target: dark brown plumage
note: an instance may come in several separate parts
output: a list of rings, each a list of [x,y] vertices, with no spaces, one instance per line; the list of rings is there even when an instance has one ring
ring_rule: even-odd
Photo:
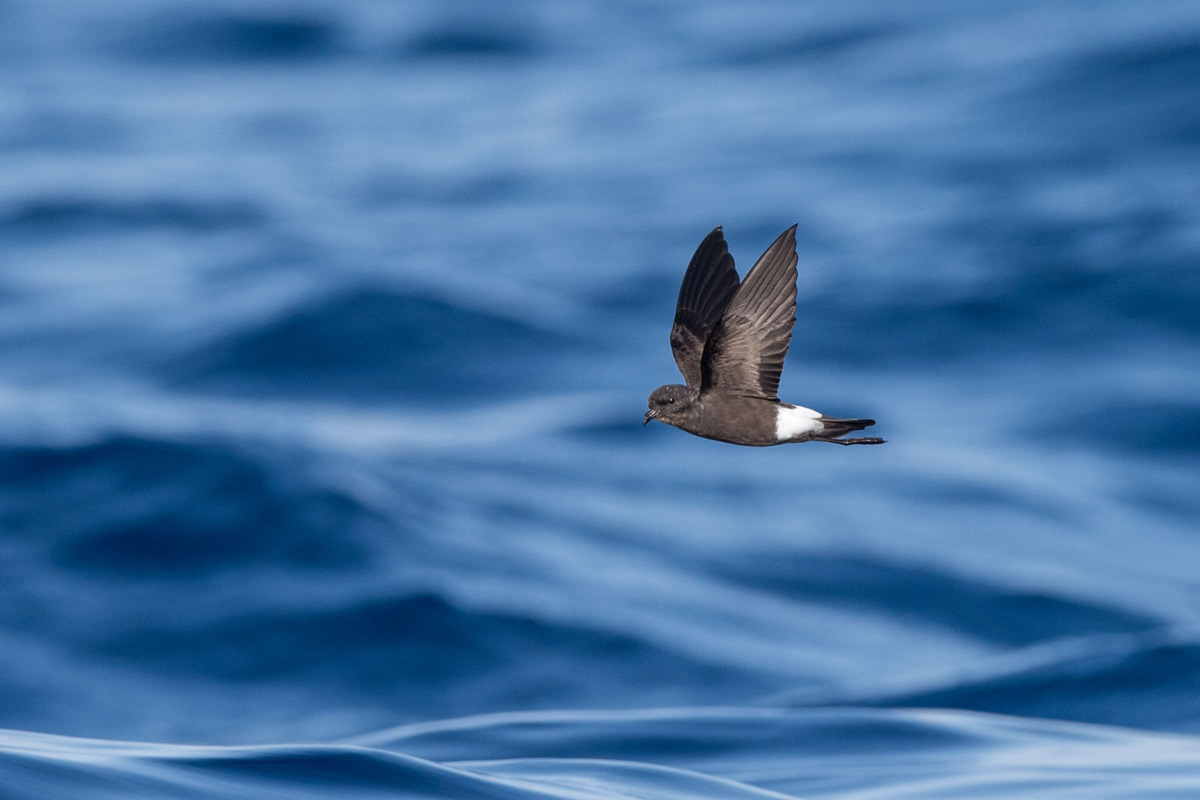
[[[704,239],[689,264],[681,286],[670,340],[674,357],[687,385],[664,385],[651,394],[643,424],[654,418],[699,436],[749,446],[762,446],[801,441],[827,441],[843,444],[879,444],[885,441],[877,437],[838,438],[874,424],[874,420],[829,418],[810,409],[781,402],[776,395],[795,320],[797,261],[795,246],[795,225],[779,236],[740,283],[720,226]]]
[[[693,256],[681,285],[670,340],[674,358],[688,385],[699,386],[702,380],[701,361],[705,343],[739,289],[740,281],[720,227],[716,227],[703,241]]]

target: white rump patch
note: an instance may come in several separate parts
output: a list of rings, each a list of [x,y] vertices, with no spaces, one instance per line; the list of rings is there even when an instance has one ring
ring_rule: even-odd
[[[791,407],[778,407],[777,412],[776,435],[778,441],[783,442],[806,433],[815,433],[821,431],[824,426],[818,419],[821,413],[805,407],[793,406]]]

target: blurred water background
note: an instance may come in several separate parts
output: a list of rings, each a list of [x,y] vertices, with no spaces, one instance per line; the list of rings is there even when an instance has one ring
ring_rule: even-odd
[[[808,798],[1200,797],[1200,8],[1193,2],[588,2],[3,0],[0,24],[0,728],[0,798],[183,797]],[[649,390],[678,379],[666,339],[678,284],[694,246],[720,223],[743,272],[781,230],[799,221],[800,309],[781,396],[835,415],[876,417],[885,448],[734,448],[640,422]]]

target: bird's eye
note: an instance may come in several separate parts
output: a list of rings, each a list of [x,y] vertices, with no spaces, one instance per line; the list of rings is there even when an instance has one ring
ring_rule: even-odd
[[[675,401],[675,399],[673,398],[668,398],[667,400],[668,404],[673,404]]]

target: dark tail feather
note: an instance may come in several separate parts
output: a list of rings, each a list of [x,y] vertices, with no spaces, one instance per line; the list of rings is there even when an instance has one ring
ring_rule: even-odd
[[[838,438],[850,432],[864,429],[875,424],[875,420],[869,419],[839,419],[822,416],[818,419],[824,426],[819,435],[813,437],[815,441],[827,441],[843,445],[860,444],[883,444],[886,440],[876,437],[861,437],[846,439]]]

